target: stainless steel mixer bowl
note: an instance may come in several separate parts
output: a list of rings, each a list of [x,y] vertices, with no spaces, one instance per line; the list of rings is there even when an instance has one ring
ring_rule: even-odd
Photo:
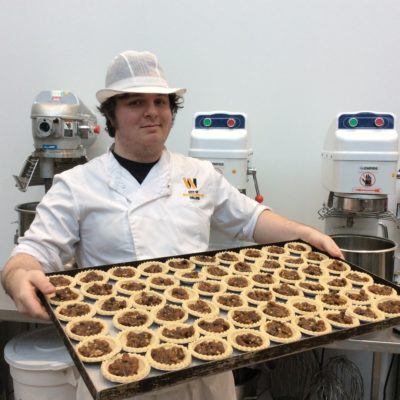
[[[19,236],[23,236],[25,232],[30,226],[35,217],[36,212],[36,208],[38,204],[38,202],[29,202],[31,203],[27,203],[16,205],[15,209],[18,213],[18,234]]]
[[[376,275],[389,281],[393,281],[394,261],[394,256],[397,244],[391,240],[379,237],[365,235],[343,234],[338,234],[336,235],[331,235],[332,238],[340,248],[346,260]]]

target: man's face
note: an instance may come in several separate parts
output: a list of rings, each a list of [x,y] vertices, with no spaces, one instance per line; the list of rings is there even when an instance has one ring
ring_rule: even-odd
[[[151,162],[159,159],[172,126],[172,114],[168,95],[160,94],[131,94],[129,97],[118,99],[115,110],[115,126],[116,130],[115,139],[115,152],[119,155],[126,158],[141,162]]]

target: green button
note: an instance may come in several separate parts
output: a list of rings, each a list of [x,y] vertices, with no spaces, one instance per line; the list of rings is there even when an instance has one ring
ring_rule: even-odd
[[[350,118],[348,122],[349,126],[353,128],[357,127],[359,122],[358,119],[353,117],[354,118]]]
[[[203,126],[208,127],[210,127],[212,124],[212,122],[211,118],[204,118],[203,122]]]

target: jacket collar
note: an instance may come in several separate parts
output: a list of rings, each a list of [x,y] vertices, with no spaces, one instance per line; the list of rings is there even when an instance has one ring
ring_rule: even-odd
[[[135,208],[161,197],[170,195],[171,191],[171,155],[165,147],[159,161],[153,167],[143,182],[140,185],[133,176],[124,168],[120,165],[111,152],[113,146],[108,150],[107,159],[107,169],[109,172],[109,186],[114,190],[126,198]]]

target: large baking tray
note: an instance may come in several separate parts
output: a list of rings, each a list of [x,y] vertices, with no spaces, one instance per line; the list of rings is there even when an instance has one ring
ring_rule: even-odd
[[[215,361],[201,361],[194,358],[190,366],[179,371],[163,372],[152,369],[150,375],[141,381],[124,384],[117,384],[107,381],[100,373],[98,364],[93,365],[82,362],[75,352],[73,342],[64,332],[64,323],[58,320],[54,313],[55,307],[51,305],[43,295],[39,294],[42,301],[65,344],[79,372],[95,400],[114,400],[121,399],[138,394],[156,390],[195,379],[200,377],[257,364],[288,355],[302,352],[355,336],[380,330],[400,324],[400,317],[390,318],[377,322],[363,323],[359,326],[345,329],[339,329],[333,328],[332,332],[321,336],[309,337],[303,335],[300,340],[285,344],[277,344],[273,343],[266,349],[255,352],[244,353],[234,350],[231,356],[223,360]],[[166,261],[172,257],[161,257],[152,259],[128,262],[64,271],[56,273],[47,273],[48,276],[56,275],[61,273],[73,276],[77,273],[89,269],[96,269],[107,270],[112,266],[125,265],[136,266],[146,261]],[[400,287],[395,284],[375,275],[352,263],[345,261],[351,266],[352,270],[368,273],[373,278],[375,283],[384,284],[395,289],[398,295],[400,291]],[[229,248],[222,250],[183,254],[178,256],[185,259],[195,255],[214,255],[220,251],[233,251],[237,252],[244,248],[250,247],[260,249],[267,244]],[[285,242],[268,243],[268,245],[284,246]],[[314,251],[322,252],[314,247]]]

